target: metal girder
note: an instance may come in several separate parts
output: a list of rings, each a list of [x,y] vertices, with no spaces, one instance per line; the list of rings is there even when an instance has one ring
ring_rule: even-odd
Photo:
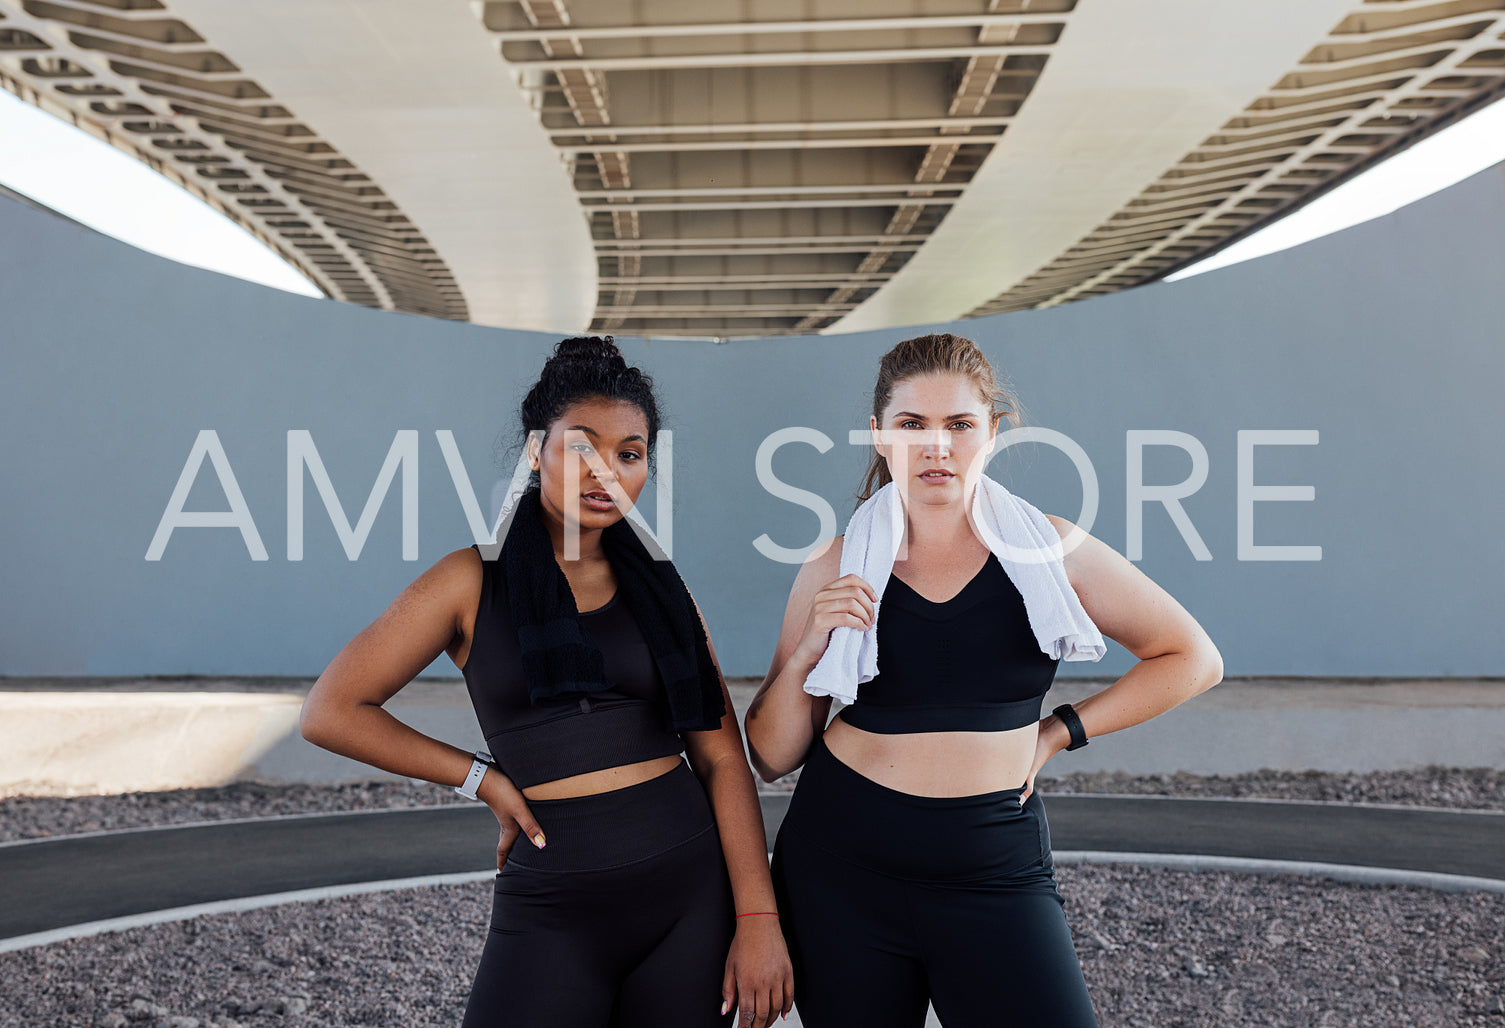
[[[761,17],[757,5],[650,0],[483,0],[447,23],[469,33],[475,62],[513,79],[537,118],[535,183],[559,167],[575,193],[555,192],[551,217],[578,210],[576,262],[591,267],[570,310],[596,305],[592,326],[705,336],[826,330],[873,297],[891,297],[945,242],[952,210],[965,221],[995,197],[978,170],[1033,156],[1031,101],[1059,55],[1108,9],[1064,0],[869,6],[842,0]],[[337,297],[381,307],[464,318],[469,308],[446,257],[395,195],[422,206],[428,197],[400,181],[407,160],[372,167],[329,106],[318,125],[297,116],[310,92],[272,88],[283,68],[240,38],[205,0],[0,0],[0,85],[127,151],[247,227]],[[1254,100],[1163,148],[1145,182],[1115,182],[1110,200],[1084,199],[1069,234],[1046,231],[1030,266],[1019,260],[975,314],[1062,303],[1151,281],[1248,233],[1505,91],[1505,0],[1358,0],[1323,30],[1290,42],[1296,62],[1276,67]],[[305,41],[309,53],[334,44],[345,5],[291,8],[292,0],[269,0],[265,17],[328,28],[330,38]],[[1155,0],[1157,40],[1178,41],[1175,0]],[[398,18],[368,53],[404,55],[409,41]],[[1120,124],[1133,119],[1138,99],[1113,111]],[[1286,20],[1313,9],[1283,0]],[[1090,87],[1119,103],[1094,70]],[[455,205],[488,200],[459,190]],[[484,290],[508,276],[474,277]],[[1200,32],[1217,24],[1198,10]],[[463,183],[484,193],[485,175]],[[463,248],[475,234],[450,235]]]
[[[651,1],[634,9],[630,23],[621,8],[589,6],[562,0],[519,0],[475,5],[502,58],[518,71],[553,145],[575,179],[579,199],[595,230],[602,292],[594,325],[607,330],[647,316],[633,308],[654,302],[655,286],[681,290],[755,285],[764,294],[801,282],[816,283],[826,298],[789,318],[784,331],[830,321],[852,307],[855,293],[881,285],[926,239],[966,187],[967,179],[1003,132],[1039,74],[1075,0],[1047,4],[1064,10],[940,12],[933,14],[826,16],[716,20],[710,9],[698,22],[663,16]],[[904,89],[865,110],[796,97],[789,82],[727,78],[786,67],[814,69],[822,88],[869,99],[894,90],[895,75],[909,75]],[[588,117],[544,100],[576,74],[594,74],[601,109]],[[737,234],[688,235],[689,223],[665,221],[681,213],[693,218],[703,234],[716,217],[756,219],[736,225]],[[766,275],[727,266],[725,275],[704,275],[705,261],[764,261]],[[786,262],[857,257],[840,270],[816,272]],[[842,219],[888,208],[890,212],[868,232]],[[717,75],[715,90],[658,76]],[[832,182],[809,161],[854,168]],[[674,261],[692,255],[702,273],[682,278]],[[815,42],[797,49],[779,45],[792,34]],[[935,69],[915,78],[898,66]],[[740,307],[726,316],[739,321],[752,315]],[[874,41],[899,39],[903,45],[875,46]],[[671,45],[644,53],[659,38]]]
[[[1049,52],[1039,47],[975,45],[969,46],[816,51],[736,52],[655,56],[547,58],[511,61],[516,67],[553,72],[576,69],[611,71],[687,68],[725,68],[847,64],[882,64],[913,61],[942,61],[975,56],[1012,56],[1045,58]]]
[[[1062,19],[1059,13],[981,13],[962,15],[920,15],[880,18],[814,19],[799,21],[762,21],[632,24],[605,26],[571,25],[553,29],[497,30],[492,35],[500,42],[535,41],[564,35],[576,40],[636,38],[709,37],[770,34],[890,31],[904,31],[923,28],[979,28],[1028,24],[1059,24]]]
[[[1505,94],[1505,68],[1483,61],[1478,74],[1456,76],[1472,58],[1499,49],[1505,22],[1505,0],[1467,0],[1457,3],[1368,2],[1338,25],[1329,38],[1312,47],[1300,65],[1145,190],[1118,214],[1028,278],[971,313],[978,314],[1053,305],[1158,279],[1227,245],[1446,124],[1468,108]],[[1149,234],[1142,231],[1173,208],[1162,206],[1172,196],[1202,201],[1179,209],[1192,217],[1171,218]],[[1195,184],[1235,167],[1243,169],[1223,186],[1204,194]],[[1440,95],[1453,98],[1422,110],[1409,106],[1416,98]],[[1369,14],[1382,29],[1364,31]],[[1104,253],[1116,255],[1110,262],[1092,259]],[[1392,17],[1403,11],[1418,17],[1408,20]],[[1128,212],[1150,211],[1148,219]]]
[[[334,297],[372,306],[421,311],[443,317],[465,318],[466,305],[446,267],[419,235],[395,240],[380,252],[345,238],[321,209],[335,210],[362,193],[393,215],[401,216],[376,185],[351,186],[360,172],[325,143],[322,167],[300,151],[283,161],[276,152],[294,126],[293,119],[239,64],[166,9],[112,9],[78,0],[2,0],[4,25],[45,43],[52,59],[69,61],[67,80],[49,79],[46,69],[0,53],[0,86],[138,158],[241,225]],[[312,130],[297,126],[305,140],[317,139]]]

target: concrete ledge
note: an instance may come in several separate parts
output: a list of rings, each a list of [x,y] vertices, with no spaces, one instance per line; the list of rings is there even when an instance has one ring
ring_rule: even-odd
[[[296,725],[303,698],[301,693],[85,692],[0,692],[0,795],[82,795],[164,790],[222,783],[245,773],[290,736],[298,738]]]
[[[0,795],[77,795],[214,786],[237,780],[318,783],[397,778],[306,743],[295,730],[298,710],[311,679],[0,679]],[[1505,766],[1505,679],[1336,679],[1232,678],[1150,722],[1094,739],[1090,746],[1053,760],[1052,772],[1117,771],[1133,774],[1165,773],[1234,774],[1264,769],[1352,772],[1413,769],[1433,764],[1458,767]],[[422,732],[468,750],[484,744],[463,680],[424,678],[409,685],[386,706],[395,717]],[[1043,708],[1080,700],[1109,686],[1111,679],[1062,678],[1046,697]],[[756,678],[729,682],[736,711],[742,715],[760,683]]]

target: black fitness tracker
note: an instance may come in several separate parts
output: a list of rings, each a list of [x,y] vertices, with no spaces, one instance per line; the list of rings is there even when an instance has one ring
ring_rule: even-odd
[[[1075,750],[1088,744],[1088,739],[1081,721],[1071,704],[1067,703],[1057,706],[1052,710],[1052,714],[1060,719],[1067,728],[1072,742],[1064,748],[1068,750]]]

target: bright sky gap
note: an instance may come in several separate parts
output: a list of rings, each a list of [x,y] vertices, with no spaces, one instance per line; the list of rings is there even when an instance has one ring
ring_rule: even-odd
[[[127,154],[0,89],[0,183],[111,237],[164,257],[307,296],[323,295],[309,280],[244,229]],[[1231,247],[1168,278],[1172,281],[1272,253],[1387,214],[1505,160],[1505,101],[1497,102],[1432,136]]]

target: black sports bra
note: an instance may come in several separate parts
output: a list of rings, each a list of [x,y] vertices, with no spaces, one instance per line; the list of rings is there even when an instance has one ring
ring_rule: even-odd
[[[659,671],[629,606],[616,594],[604,607],[580,613],[580,623],[601,648],[610,689],[539,706],[531,704],[500,560],[483,560],[483,580],[471,646],[462,671],[485,739],[499,768],[520,788],[588,772],[684,752],[683,737],[668,729],[668,705]]]
[[[991,554],[982,569],[957,595],[941,604],[924,598],[892,574],[884,588],[877,628],[879,675],[859,686],[856,702],[839,712],[843,720],[856,728],[883,734],[953,731],[998,731],[1022,727],[1039,719],[1041,703],[1054,678],[1059,661],[1042,652],[1031,628],[1023,599],[995,555]]]

